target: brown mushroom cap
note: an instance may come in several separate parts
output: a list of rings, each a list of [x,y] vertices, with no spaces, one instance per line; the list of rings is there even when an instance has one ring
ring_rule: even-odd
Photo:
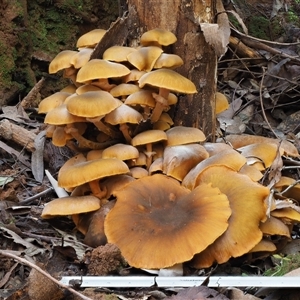
[[[176,72],[172,70],[168,69],[159,69],[146,73],[138,80],[140,88],[143,88],[146,84],[158,88],[162,88],[167,89],[170,91],[187,94],[192,94],[197,92],[196,88],[193,82]]]
[[[65,99],[71,95],[71,93],[65,92],[57,92],[47,97],[42,100],[41,101],[38,106],[38,113],[46,113],[58,106],[64,103]]]
[[[218,153],[202,161],[198,164],[187,174],[183,180],[182,185],[192,190],[200,181],[201,173],[211,166],[218,166],[222,165],[227,167],[235,171],[239,171],[242,167],[247,162],[246,158],[233,149]]]
[[[79,38],[77,41],[76,46],[77,48],[81,48],[85,47],[94,48],[99,42],[102,38],[106,32],[106,30],[102,29],[94,29],[86,33],[79,37]]]
[[[137,85],[128,83],[122,83],[118,85],[110,90],[110,94],[114,97],[121,97],[125,96],[130,95],[141,90]]]
[[[144,131],[138,134],[133,138],[131,143],[132,143],[133,146],[138,146],[150,144],[161,141],[165,141],[167,140],[167,136],[165,132],[161,130],[146,130],[148,131]]]
[[[84,66],[90,59],[91,55],[93,51],[93,49],[89,48],[82,48],[76,54],[71,57],[70,62],[74,67],[74,68],[78,69]]]
[[[113,145],[103,150],[102,154],[102,158],[117,158],[121,160],[127,160],[136,159],[139,157],[139,153],[138,149],[131,145],[118,143],[118,144]]]
[[[60,216],[64,216],[94,211],[100,208],[100,202],[98,198],[89,194],[88,196],[81,196],[75,197],[71,196],[55,199],[47,203],[42,212],[41,217],[45,219]]]
[[[217,92],[216,93],[216,97],[215,95],[216,101],[216,106],[215,110],[216,114],[218,114],[228,109],[229,108],[229,104],[227,98],[223,93]]]
[[[258,143],[272,143],[277,145],[277,147],[280,143],[280,148],[284,149],[284,154],[288,156],[296,157],[300,157],[297,149],[293,144],[286,140],[281,141],[278,139],[271,138],[260,136],[243,134],[239,135],[231,134],[226,136],[226,141],[230,143],[235,148],[239,148],[248,145]],[[218,139],[217,141],[219,142],[223,142],[222,140]]]
[[[104,116],[114,110],[121,105],[122,105],[122,101],[115,98],[109,93],[105,91],[99,91],[92,91],[81,94],[71,98],[67,103],[67,108],[70,113],[74,115],[89,118]]]
[[[72,67],[71,59],[73,55],[77,54],[78,53],[77,51],[69,50],[63,50],[55,56],[55,58],[50,62],[49,67],[49,73],[52,74],[56,73],[61,70],[64,69],[71,67]]]
[[[163,46],[167,46],[172,44],[176,42],[177,38],[172,32],[165,30],[157,28],[148,31],[142,34],[140,41],[141,45],[146,46],[152,45]]]
[[[268,196],[270,192],[268,188],[254,182],[249,178],[234,171],[224,166],[212,166],[207,169],[201,174],[200,183],[211,183],[213,187],[217,187],[228,197],[232,213],[229,222],[229,226],[225,233],[203,251],[195,256],[192,261],[192,265],[197,268],[207,267],[211,266],[214,262],[223,263],[227,261],[232,257],[238,257],[250,251],[262,238],[262,233],[259,228],[260,222],[266,220],[266,213],[265,200]]]
[[[48,112],[45,117],[44,123],[49,124],[56,125],[60,125],[69,124],[77,122],[85,122],[85,118],[71,114],[68,110],[66,104],[61,104]]]
[[[158,58],[155,63],[153,67],[154,69],[163,68],[168,68],[172,69],[176,68],[180,66],[184,63],[181,57],[175,54],[162,53]]]
[[[277,250],[277,249],[274,243],[267,239],[263,238],[262,240],[249,251],[249,253],[258,252],[273,252]]]
[[[227,229],[227,221],[231,213],[227,198],[217,188],[213,188],[208,184],[201,185],[192,192],[184,188],[175,180],[161,174],[157,174],[152,176],[144,177],[130,183],[120,190],[116,192],[117,202],[113,209],[106,216],[104,227],[108,242],[116,244],[124,257],[130,265],[139,268],[162,268],[171,266],[177,263],[187,261],[192,258],[194,254],[204,249]]]
[[[115,45],[117,46],[113,46],[105,50],[102,57],[103,57],[103,59],[116,62],[123,62],[127,61],[127,56],[131,53],[137,51],[136,49],[131,47],[121,46]]]
[[[208,153],[202,145],[196,144],[189,144],[186,145],[169,146],[165,148],[163,156],[163,173],[176,179],[182,181],[186,174],[201,161],[209,157]]]
[[[206,138],[204,134],[200,129],[196,128],[189,127],[183,126],[175,126],[166,131],[167,137],[168,138],[167,145],[170,146],[180,145],[192,143],[203,142]]]
[[[127,57],[128,62],[132,65],[137,69],[141,71],[144,71],[149,72],[152,70],[155,63],[160,55],[162,54],[163,50],[159,47],[154,46],[150,46],[148,47],[142,47],[137,50],[134,52],[130,53]]]
[[[115,78],[122,77],[130,73],[130,70],[125,66],[121,64],[108,61],[100,59],[93,59],[88,62],[79,70],[77,74],[76,81],[80,83],[85,82],[92,80],[100,79]]]
[[[118,159],[97,159],[97,160],[81,162],[69,167],[62,167],[58,174],[58,182],[59,186],[66,188],[70,188],[75,187],[82,184],[106,177],[115,175],[120,174],[124,174],[129,172],[128,166],[122,161]]]
[[[266,221],[260,224],[260,229],[263,233],[265,235],[276,235],[285,236],[290,238],[290,232],[289,227],[285,224],[279,219],[272,216],[270,216]]]

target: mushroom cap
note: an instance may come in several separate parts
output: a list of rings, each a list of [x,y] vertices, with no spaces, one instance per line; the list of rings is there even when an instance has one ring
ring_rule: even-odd
[[[272,216],[270,216],[266,221],[260,224],[260,229],[263,233],[265,235],[276,235],[285,236],[290,238],[290,231],[288,226],[279,219]]]
[[[121,64],[108,61],[100,59],[93,59],[89,61],[79,70],[77,74],[76,81],[80,83],[90,81],[90,80],[110,78],[116,78],[124,76],[130,73],[130,70],[125,66]]]
[[[89,118],[103,116],[109,113],[114,110],[121,105],[122,105],[122,101],[115,98],[108,92],[99,90],[100,91],[92,91],[81,94],[71,98],[67,103],[67,108],[70,113],[74,115]]]
[[[143,106],[147,106],[154,109],[156,102],[152,95],[152,91],[148,90],[139,90],[141,91],[137,91],[129,95],[124,102],[125,104],[133,106],[138,105]]]
[[[64,69],[71,67],[72,67],[71,60],[72,56],[78,53],[77,51],[69,50],[64,50],[60,52],[59,52],[50,63],[49,66],[49,73],[52,74],[56,73],[61,70]]]
[[[41,217],[45,219],[60,216],[64,216],[94,211],[100,208],[100,202],[97,197],[90,195],[85,196],[79,196],[77,197],[71,196],[55,199],[46,204],[42,212]]]
[[[103,59],[116,62],[126,62],[127,60],[127,56],[131,53],[137,51],[136,49],[131,47],[121,46],[116,45],[111,47],[110,47],[104,51],[103,55]]]
[[[137,111],[129,106],[125,104],[122,104],[114,110],[105,116],[105,122],[106,122],[112,125],[116,125],[125,123],[138,124],[143,120],[143,116]]]
[[[300,212],[292,208],[287,207],[287,208],[276,209],[272,211],[271,212],[271,216],[275,217],[280,218],[286,222],[289,223],[296,222],[300,222]]]
[[[211,183],[213,187],[218,187],[220,191],[228,197],[232,213],[229,222],[229,226],[225,233],[203,251],[195,256],[192,261],[192,265],[197,268],[207,267],[211,266],[215,261],[220,264],[227,261],[232,257],[238,257],[250,251],[262,238],[262,233],[259,227],[261,221],[266,221],[266,213],[265,200],[269,195],[269,189],[253,181],[245,175],[242,175],[227,167],[223,166],[212,166],[203,171],[199,183]]]
[[[137,82],[140,78],[140,77],[146,73],[145,71],[141,71],[137,69],[132,69],[129,74],[123,77],[123,82],[127,83],[130,82]]]
[[[166,132],[168,140],[167,145],[170,146],[181,145],[185,144],[201,142],[205,141],[206,138],[204,134],[200,129],[191,127],[179,126],[175,126],[166,131]]]
[[[106,217],[104,227],[108,242],[116,244],[129,264],[137,268],[165,268],[181,262],[190,260],[194,254],[204,249],[227,229],[227,221],[231,213],[228,202],[227,197],[216,188],[212,188],[210,184],[205,184],[200,186],[192,192],[184,188],[175,180],[159,174],[135,180],[116,192],[117,201],[115,206]]]
[[[163,173],[176,179],[182,181],[186,174],[201,161],[209,157],[208,153],[202,145],[196,144],[189,144],[186,145],[169,146],[165,148],[163,156]]]
[[[47,113],[44,120],[44,123],[49,124],[56,125],[60,125],[69,124],[77,122],[85,122],[85,118],[71,114],[68,110],[66,104],[61,104]]]
[[[156,28],[154,29],[153,29],[143,33],[140,39],[140,43],[144,46],[155,45],[167,46],[172,44],[176,42],[177,41],[177,37],[171,32],[170,31],[157,28]]]
[[[247,164],[256,166],[256,163],[258,163],[257,168],[261,171],[271,166],[275,159],[277,155],[278,146],[276,144],[268,143],[254,143],[256,144],[251,144],[237,149],[241,154],[247,158]],[[283,149],[279,149],[281,156],[283,153]]]
[[[136,179],[140,179],[140,178],[148,176],[149,174],[148,170],[144,169],[144,168],[136,166],[137,167],[134,167],[130,168],[130,173],[132,177]]]
[[[101,158],[96,160],[90,161],[86,161],[78,163],[72,166],[68,167],[63,166],[60,170],[58,174],[58,185],[65,188],[71,188],[88,182],[106,177],[115,175],[120,174],[125,174],[129,172],[129,168],[122,160],[116,159],[103,159]]]
[[[273,252],[277,250],[277,249],[274,243],[271,241],[265,238],[262,239],[262,240],[249,251],[249,253],[258,252]]]
[[[204,148],[206,149],[209,154],[209,156],[212,156],[218,153],[222,152],[226,150],[232,150],[232,147],[230,145],[223,143],[218,143],[206,142],[204,143],[203,144]]]
[[[239,148],[248,145],[258,143],[272,143],[277,145],[277,147],[280,143],[280,148],[284,149],[284,154],[288,156],[295,157],[299,157],[299,154],[297,149],[293,144],[286,140],[282,140],[271,138],[260,136],[244,134],[240,135],[231,134],[226,136],[226,141],[230,143],[235,148]],[[223,141],[218,139],[217,142],[221,142]]]
[[[130,95],[141,90],[137,85],[128,83],[121,83],[110,90],[110,94],[114,97],[120,97]]]
[[[241,174],[245,174],[246,175],[252,180],[258,182],[263,177],[263,173],[259,171],[256,167],[250,165],[244,164],[240,169],[238,172]]]
[[[42,100],[41,101],[38,106],[38,113],[47,113],[54,108],[64,103],[65,99],[71,95],[71,93],[65,92],[57,92],[47,97]]]
[[[66,144],[67,140],[73,139],[71,135],[66,133],[64,129],[64,126],[56,126],[54,131],[53,132],[52,137],[52,141],[53,145],[54,145],[58,147],[64,147]]]
[[[132,139],[131,143],[133,146],[137,146],[149,144],[161,141],[165,141],[167,140],[167,136],[165,132],[161,130],[147,130],[138,134],[134,137]]]
[[[79,37],[79,38],[77,41],[76,46],[77,48],[81,48],[85,47],[94,48],[99,42],[103,37],[106,32],[106,30],[102,29],[94,29],[86,33]]]
[[[229,104],[227,98],[223,93],[217,92],[216,93],[215,97],[216,101],[216,106],[215,110],[216,114],[218,114],[228,109],[229,108]]]
[[[176,72],[172,70],[168,69],[159,69],[146,73],[138,80],[140,88],[142,88],[146,85],[148,85],[159,88],[164,88],[174,92],[182,93],[187,94],[193,94],[197,92],[196,88],[193,82]]]
[[[127,57],[128,62],[132,65],[137,69],[141,71],[144,71],[149,72],[152,70],[155,63],[160,55],[162,54],[163,50],[159,47],[154,46],[150,46],[148,47],[142,47],[137,50],[134,52],[130,53]]]
[[[164,68],[168,68],[172,69],[176,68],[180,66],[184,63],[181,57],[175,54],[161,53],[161,54],[156,61],[153,67],[155,69]]]
[[[75,93],[77,88],[74,84],[70,84],[60,90],[60,92],[64,92],[73,94],[74,93]]]
[[[202,161],[198,164],[187,174],[183,180],[182,185],[192,190],[200,181],[200,176],[203,171],[212,166],[225,166],[235,171],[239,171],[242,167],[247,161],[245,157],[244,157],[236,151],[232,149],[219,153],[214,155]]]
[[[74,67],[74,68],[78,69],[84,66],[90,59],[91,55],[93,51],[93,49],[91,48],[82,48],[76,54],[71,57],[70,62]]]
[[[103,150],[102,154],[102,158],[117,158],[121,160],[125,160],[136,159],[139,157],[139,153],[138,149],[131,145],[118,143],[119,144],[117,144],[110,146]]]
[[[101,88],[92,84],[86,84],[79,86],[76,90],[76,94],[79,95],[80,95],[87,92],[96,91],[100,91],[101,89]]]

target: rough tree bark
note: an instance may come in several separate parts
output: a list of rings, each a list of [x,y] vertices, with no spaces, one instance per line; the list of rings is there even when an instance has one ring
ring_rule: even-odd
[[[209,140],[213,140],[215,135],[215,103],[216,81],[217,58],[213,49],[205,40],[203,34],[200,29],[199,23],[212,23],[216,14],[215,1],[211,0],[170,0],[166,1],[156,0],[128,0],[128,11],[136,13],[135,36],[130,37],[132,42],[135,38],[138,40],[142,33],[153,28],[160,28],[169,30],[177,36],[178,40],[169,50],[182,58],[185,64],[176,70],[181,74],[193,81],[197,88],[198,93],[193,95],[181,96],[177,106],[173,112],[173,117],[176,125],[181,125],[195,127],[202,129],[207,136]]]

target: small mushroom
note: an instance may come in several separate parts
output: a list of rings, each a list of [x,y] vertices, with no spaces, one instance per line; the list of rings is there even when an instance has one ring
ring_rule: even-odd
[[[157,103],[151,117],[151,122],[154,123],[158,120],[162,112],[168,105],[168,96],[170,91],[187,94],[193,94],[197,92],[196,88],[193,82],[176,72],[172,70],[168,69],[159,69],[147,73],[138,80],[140,88],[143,88],[146,84],[159,89],[159,94],[154,93],[153,95]]]
[[[200,162],[210,156],[203,146],[196,144],[189,144],[187,145],[169,146],[165,148],[163,156],[163,173],[176,179],[182,181],[189,171],[194,167]]]
[[[203,184],[192,192],[181,186],[176,180],[160,174],[156,174],[135,180],[116,192],[117,201],[115,205],[105,218],[104,229],[109,243],[117,245],[127,262],[133,267],[153,269],[169,267],[175,264],[190,260],[194,254],[203,250],[217,238],[227,229],[229,217],[231,213],[227,197],[216,188],[212,188],[210,184]]]
[[[122,77],[130,73],[130,70],[125,66],[121,64],[108,61],[101,59],[92,59],[84,65],[77,73],[76,81],[80,83],[89,83],[93,81],[92,83],[98,86],[104,90],[111,90],[115,85],[110,84],[108,80],[110,78],[117,78]]]
[[[266,221],[261,223],[260,225],[260,229],[263,233],[264,235],[271,236],[277,235],[281,236],[285,236],[289,238],[291,237],[290,234],[290,230],[288,226],[283,222],[279,219],[272,216],[270,216]]]
[[[127,57],[130,53],[138,51],[136,49],[131,47],[121,46],[116,45],[108,48],[104,51],[102,58],[105,60],[116,62],[124,62],[128,61],[127,58]]]
[[[41,217],[45,219],[61,216],[69,216],[75,214],[84,213],[96,210],[100,208],[100,202],[97,197],[90,195],[85,196],[71,196],[59,198],[53,200],[46,204],[42,212]]]
[[[137,111],[129,106],[125,104],[123,104],[105,116],[105,121],[110,124],[113,125],[119,125],[121,131],[124,137],[128,143],[131,143],[131,139],[132,139],[128,129],[129,129],[128,124],[138,124],[143,120],[143,116]]]
[[[119,143],[114,145],[113,145],[103,150],[102,154],[102,158],[116,158],[125,161],[130,160],[134,160],[138,158],[139,156],[139,152],[137,148],[131,145]]]
[[[171,32],[167,30],[164,30],[159,28],[155,28],[155,29],[150,30],[143,33],[140,39],[140,41],[141,45],[145,46],[149,46],[154,45],[160,47],[164,46],[168,46],[175,43],[177,41],[177,37]]]
[[[224,111],[228,109],[229,108],[229,104],[227,98],[223,93],[217,92],[216,93],[215,98],[216,102],[216,106],[215,111],[216,114],[219,114]]]
[[[118,159],[104,159],[100,158],[100,159],[89,161],[81,161],[74,164],[74,165],[65,163],[59,171],[58,176],[58,183],[60,187],[67,188],[72,188],[83,184],[88,182],[92,191],[93,195],[101,199],[106,196],[106,191],[101,189],[99,179],[119,174],[124,174],[129,173],[129,169],[127,165],[122,161]]]
[[[185,144],[196,143],[205,141],[206,138],[204,134],[200,129],[196,128],[189,127],[183,126],[175,126],[166,131],[166,132],[168,140],[167,143],[168,146],[182,145]]]
[[[146,151],[144,151],[145,154],[147,158],[147,168],[148,170],[152,162],[152,158],[155,153],[153,152],[152,145],[154,143],[165,141],[167,140],[167,136],[165,132],[161,130],[148,130],[142,132],[138,134],[132,139],[131,144],[134,146],[144,146],[146,147]]]
[[[65,92],[57,92],[47,97],[42,100],[41,101],[38,106],[38,112],[39,114],[43,114],[47,113],[51,110],[60,105],[64,103],[65,99],[71,95],[71,93]]]
[[[154,46],[150,46],[148,47],[142,47],[137,50],[134,52],[130,53],[127,57],[128,62],[133,66],[140,71],[150,72],[152,70],[155,63],[163,51],[161,48]]]
[[[94,29],[86,33],[79,37],[79,38],[77,41],[76,46],[77,48],[81,48],[85,47],[94,48],[101,40],[106,32],[106,30],[102,29]]]
[[[101,131],[113,138],[117,138],[119,133],[107,126],[101,121],[106,115],[114,110],[121,105],[123,105],[121,101],[115,98],[109,93],[105,91],[91,91],[72,97],[67,103],[67,108],[70,113],[74,115],[87,118],[85,119],[91,122]]]
[[[58,71],[72,67],[71,59],[72,57],[73,56],[78,53],[77,51],[69,50],[63,50],[55,56],[53,60],[50,62],[49,67],[49,73],[52,74],[57,73]]]

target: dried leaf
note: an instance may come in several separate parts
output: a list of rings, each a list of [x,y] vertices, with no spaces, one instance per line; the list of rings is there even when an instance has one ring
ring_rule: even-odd
[[[200,26],[205,38],[206,42],[210,44],[213,48],[218,57],[222,56],[226,53],[227,49],[227,45],[229,44],[229,40],[231,32],[229,22],[227,15],[224,10],[222,2],[218,0],[216,4],[218,13],[217,18],[217,24],[205,23],[200,23]]]
[[[3,176],[1,176],[0,179],[0,187],[3,188],[4,188],[5,184],[6,184],[13,181],[14,179],[13,177]]]

